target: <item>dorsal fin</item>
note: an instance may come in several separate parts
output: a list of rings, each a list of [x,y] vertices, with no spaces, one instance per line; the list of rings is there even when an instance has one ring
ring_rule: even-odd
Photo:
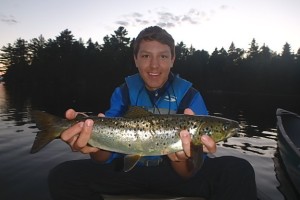
[[[128,110],[123,117],[128,118],[138,118],[148,116],[150,116],[154,114],[141,107],[135,106],[130,106]]]

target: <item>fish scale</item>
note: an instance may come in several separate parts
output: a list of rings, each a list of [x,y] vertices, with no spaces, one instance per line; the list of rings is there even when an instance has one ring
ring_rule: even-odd
[[[104,150],[121,153],[128,155],[137,155],[134,159],[138,159],[142,156],[155,156],[164,155],[182,150],[182,145],[179,132],[183,130],[188,130],[191,136],[191,145],[202,149],[201,136],[208,135],[213,138],[216,143],[226,139],[237,133],[239,126],[236,121],[224,118],[212,116],[180,115],[161,115],[153,114],[142,108],[138,107],[131,107],[124,117],[110,118],[106,117],[102,118],[96,117],[92,118],[94,122],[92,134],[88,144],[92,146],[97,147]],[[44,112],[38,111],[34,111],[33,117],[37,124],[37,126],[40,130],[37,134],[31,150],[31,154],[37,152],[54,139],[60,136],[63,131],[79,121],[62,119]]]
[[[179,134],[181,130],[187,129],[191,133],[192,141],[197,144],[201,144],[200,136],[205,134],[213,137],[216,142],[229,137],[235,132],[233,131],[225,132],[223,127],[227,126],[228,122],[224,119],[207,116],[167,115],[155,115],[153,116],[147,116],[139,119],[129,118],[107,118],[95,120],[94,124],[99,128],[95,129],[89,144],[100,148],[104,148],[107,150],[128,154],[150,155],[162,155],[162,151],[164,154],[178,151],[183,149],[180,145],[174,145],[174,143],[180,142]],[[233,120],[229,122],[236,124]],[[104,122],[104,126],[100,124]],[[236,128],[236,125],[231,128]],[[150,146],[151,151],[148,150]]]

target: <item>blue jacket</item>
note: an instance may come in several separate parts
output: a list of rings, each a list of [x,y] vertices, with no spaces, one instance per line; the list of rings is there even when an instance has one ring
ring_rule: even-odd
[[[192,87],[192,83],[179,77],[178,75],[174,76],[171,72],[168,80],[163,87],[155,91],[148,91],[145,87],[144,81],[142,79],[139,74],[135,74],[126,78],[125,79],[125,83],[119,87],[115,89],[112,95],[111,100],[111,104],[110,109],[106,111],[105,116],[110,117],[118,117],[123,115],[127,110],[129,106],[139,106],[143,107],[156,114],[176,114],[174,113],[182,114],[185,108],[191,108],[196,115],[207,115],[208,113],[204,101],[202,97],[198,91]],[[116,153],[112,153],[112,155],[106,163],[109,163],[115,158],[123,156],[122,154]],[[157,158],[157,156],[149,156],[148,159],[153,159]]]
[[[115,90],[112,95],[110,109],[104,114],[109,117],[114,117],[121,116],[125,113],[129,106],[140,106],[145,108],[154,113],[159,114],[166,114],[183,113],[185,108],[189,108],[193,110],[196,115],[207,115],[208,112],[203,99],[199,92],[193,88],[191,83],[181,78],[177,75],[170,74],[169,79],[162,88],[151,92],[146,89],[143,81],[139,74],[135,74],[126,78],[124,84],[117,88]]]

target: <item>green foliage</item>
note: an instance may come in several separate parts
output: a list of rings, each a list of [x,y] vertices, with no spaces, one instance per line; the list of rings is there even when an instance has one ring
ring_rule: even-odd
[[[44,99],[51,99],[52,104],[45,106],[68,108],[72,105],[75,109],[77,105],[86,103],[94,105],[99,110],[104,109],[96,106],[105,101],[105,107],[108,107],[108,102],[113,89],[124,81],[124,77],[136,72],[132,52],[134,39],[127,38],[128,32],[124,27],[119,27],[114,33],[103,38],[103,45],[89,39],[85,44],[81,39],[75,40],[71,32],[67,29],[63,31],[54,39],[45,40],[42,35],[27,42],[20,38],[14,43],[2,47],[0,57],[2,68],[5,72],[4,79],[6,88],[16,91],[21,90],[31,96],[34,101],[40,102]],[[193,82],[195,87],[203,91],[225,91],[245,93],[299,94],[300,58],[300,48],[296,54],[291,51],[291,47],[288,43],[284,44],[281,55],[274,52],[265,44],[260,47],[253,38],[248,50],[236,48],[233,41],[227,51],[223,48],[214,50],[211,55],[206,50],[198,50],[192,47],[187,48],[183,41],[175,45],[176,59],[172,70]]]

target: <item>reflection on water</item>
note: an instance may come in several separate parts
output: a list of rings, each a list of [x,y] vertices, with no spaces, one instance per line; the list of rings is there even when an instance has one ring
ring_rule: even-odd
[[[32,200],[49,199],[46,180],[49,169],[66,160],[86,158],[89,156],[71,152],[68,146],[62,142],[58,140],[52,143],[37,154],[28,154],[37,130],[35,126],[31,121],[29,113],[31,107],[28,102],[19,102],[5,94],[2,83],[0,86],[0,172],[0,199],[8,200],[21,199],[28,199]],[[275,123],[275,107],[285,107],[276,101],[273,107],[260,101],[265,107],[261,106],[255,101],[251,103],[244,101],[240,98],[233,97],[225,98],[221,100],[213,95],[206,94],[205,96],[210,114],[234,119],[239,121],[241,126],[239,135],[218,144],[218,152],[210,156],[232,155],[247,159],[253,166],[255,170],[258,190],[260,199],[273,200],[281,200],[285,199],[290,200],[297,199],[295,192],[293,191],[284,171],[280,166],[280,161],[277,154],[277,136]]]
[[[282,169],[277,148],[277,141],[276,118],[275,113],[277,108],[282,108],[300,113],[299,100],[300,102],[300,96],[268,96],[260,95],[256,96],[246,95],[229,95],[223,94],[222,97],[214,95],[207,95],[207,103],[211,114],[231,118],[239,121],[241,126],[239,134],[237,137],[230,138],[227,142],[221,143],[216,154],[217,156],[224,155],[232,155],[246,159],[251,163],[255,170],[258,192],[258,196],[262,199],[280,199],[295,200],[300,198],[296,193],[287,177],[286,172]]]

